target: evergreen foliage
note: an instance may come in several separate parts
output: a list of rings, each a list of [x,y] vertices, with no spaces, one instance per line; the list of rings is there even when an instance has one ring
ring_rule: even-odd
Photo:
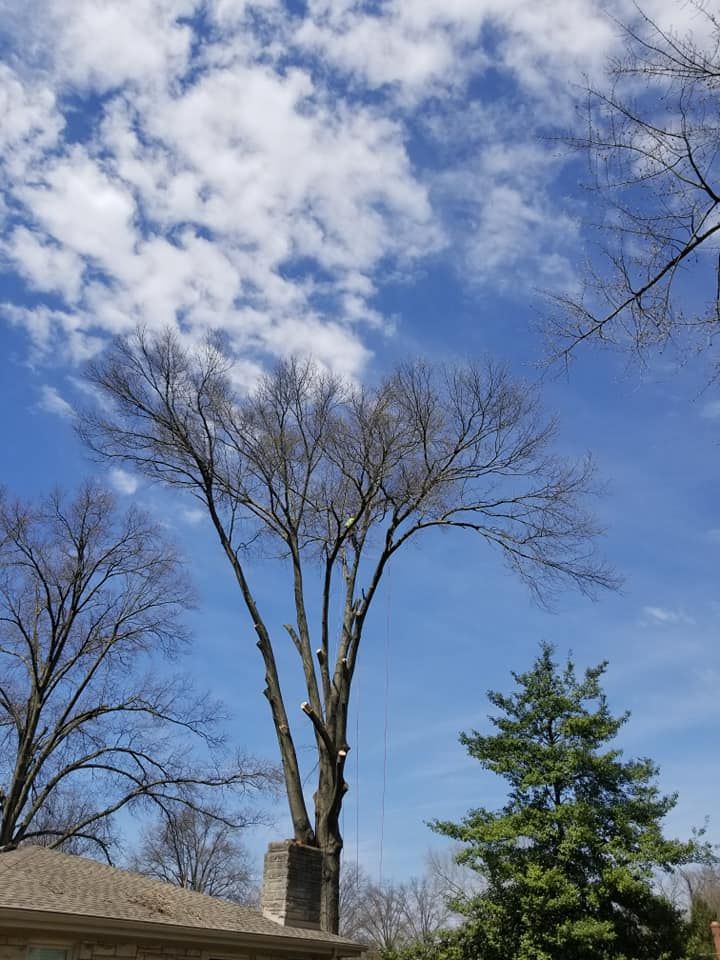
[[[720,919],[720,915],[717,909],[710,904],[701,896],[693,896],[691,900],[688,927],[685,960],[715,960],[716,956],[711,929],[711,923]]]
[[[496,733],[462,735],[461,741],[482,766],[504,778],[510,787],[506,805],[497,812],[478,807],[460,823],[434,822],[433,829],[467,845],[459,860],[479,872],[485,883],[481,893],[455,906],[467,917],[463,928],[449,938],[437,955],[488,960],[669,960],[684,957],[685,923],[679,910],[653,888],[653,873],[708,858],[708,847],[698,839],[684,842],[664,838],[661,821],[676,803],[675,795],[663,796],[654,782],[658,768],[648,759],[627,760],[611,744],[630,715],[612,716],[600,683],[608,664],[602,663],[578,678],[571,659],[562,668],[555,663],[552,645],[544,644],[530,672],[513,675],[517,689],[509,695],[491,691],[488,698],[499,713],[491,719]]]

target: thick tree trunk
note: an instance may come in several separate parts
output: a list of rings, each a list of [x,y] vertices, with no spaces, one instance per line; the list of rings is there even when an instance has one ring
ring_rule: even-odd
[[[323,856],[322,888],[321,899],[321,926],[324,931],[332,933],[339,933],[340,915],[339,909],[340,899],[340,866],[342,847],[342,839],[338,837],[331,842],[330,846],[325,848]]]
[[[343,845],[343,840],[340,828],[340,814],[342,799],[347,788],[344,779],[344,753],[340,755],[332,762],[324,750],[321,757],[318,785],[314,798],[315,804],[315,833],[318,845],[323,853],[321,901],[321,926],[326,932],[338,933],[340,924],[339,907],[340,862]]]

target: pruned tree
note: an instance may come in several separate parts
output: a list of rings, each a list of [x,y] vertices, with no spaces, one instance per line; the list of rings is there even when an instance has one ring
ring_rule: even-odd
[[[0,852],[28,841],[69,849],[102,851],[109,858],[112,841],[111,818],[118,810],[145,800],[203,806],[203,790],[215,787],[249,788],[266,782],[267,766],[245,758],[223,770],[211,756],[219,743],[215,726],[219,707],[205,695],[197,695],[184,679],[158,679],[142,670],[146,654],[176,651],[186,638],[180,615],[193,596],[175,551],[152,522],[137,509],[119,514],[109,493],[89,483],[72,500],[58,493],[37,504],[5,499],[0,500]]]
[[[213,896],[244,904],[256,904],[258,899],[257,879],[250,854],[242,839],[244,830],[265,820],[259,814],[245,811],[237,815],[218,807],[203,811],[185,806],[167,806],[143,828],[138,848],[130,862],[131,868],[150,877]]]
[[[189,353],[171,331],[155,336],[141,331],[115,343],[88,371],[89,380],[107,403],[85,416],[81,432],[96,453],[107,460],[121,462],[169,486],[189,491],[203,503],[248,610],[265,668],[265,689],[278,739],[295,838],[324,851],[322,923],[327,930],[337,931],[344,769],[349,748],[347,724],[351,687],[365,624],[390,559],[418,535],[429,530],[462,530],[499,549],[509,566],[542,601],[568,581],[586,592],[614,585],[613,575],[596,558],[592,544],[598,528],[582,505],[593,479],[590,462],[567,463],[550,452],[555,424],[542,419],[533,390],[513,381],[505,369],[492,363],[446,367],[418,363],[402,365],[373,388],[356,387],[298,358],[277,366],[249,392],[238,392],[232,381],[233,358],[217,343]],[[259,605],[251,578],[250,544],[263,545],[285,561],[293,619],[284,627],[299,657],[308,696],[301,709],[312,724],[317,754],[317,782],[311,819],[275,654],[277,642]],[[309,611],[319,610],[316,624]]]
[[[696,1],[696,39],[663,29],[646,14],[639,13],[639,23],[625,27],[626,55],[610,63],[607,87],[588,89],[585,134],[569,138],[572,146],[588,158],[595,197],[604,208],[595,231],[600,253],[588,263],[580,296],[571,293],[553,297],[554,307],[547,321],[552,357],[567,360],[578,345],[591,339],[614,343],[645,356],[650,349],[671,346],[711,351],[720,323],[720,19],[710,6]],[[711,364],[718,363],[710,351]]]

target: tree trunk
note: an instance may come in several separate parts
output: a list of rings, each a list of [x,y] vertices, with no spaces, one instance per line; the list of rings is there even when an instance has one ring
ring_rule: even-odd
[[[323,853],[321,900],[321,927],[324,931],[337,934],[339,932],[340,916],[339,904],[340,898],[340,865],[343,842],[339,830],[335,829],[332,833],[324,830],[324,835],[319,835],[318,840]]]
[[[317,791],[314,796],[316,821],[315,830],[318,845],[323,853],[321,900],[321,926],[324,931],[332,933],[339,933],[340,862],[343,845],[339,819],[343,795],[347,789],[344,779],[344,756],[339,756],[334,764],[329,761],[326,753],[322,752]]]
[[[340,866],[342,847],[342,839],[337,837],[337,842],[333,842],[330,848],[324,850],[323,861],[321,905],[321,926],[324,931],[339,934],[340,916]]]

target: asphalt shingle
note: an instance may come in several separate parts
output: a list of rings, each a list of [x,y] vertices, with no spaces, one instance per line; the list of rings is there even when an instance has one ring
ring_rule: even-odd
[[[119,920],[138,921],[260,936],[292,938],[340,944],[349,944],[341,938],[318,930],[287,927],[265,918],[259,911],[178,887],[81,857],[32,846],[27,846],[0,854],[0,908],[26,909]]]

